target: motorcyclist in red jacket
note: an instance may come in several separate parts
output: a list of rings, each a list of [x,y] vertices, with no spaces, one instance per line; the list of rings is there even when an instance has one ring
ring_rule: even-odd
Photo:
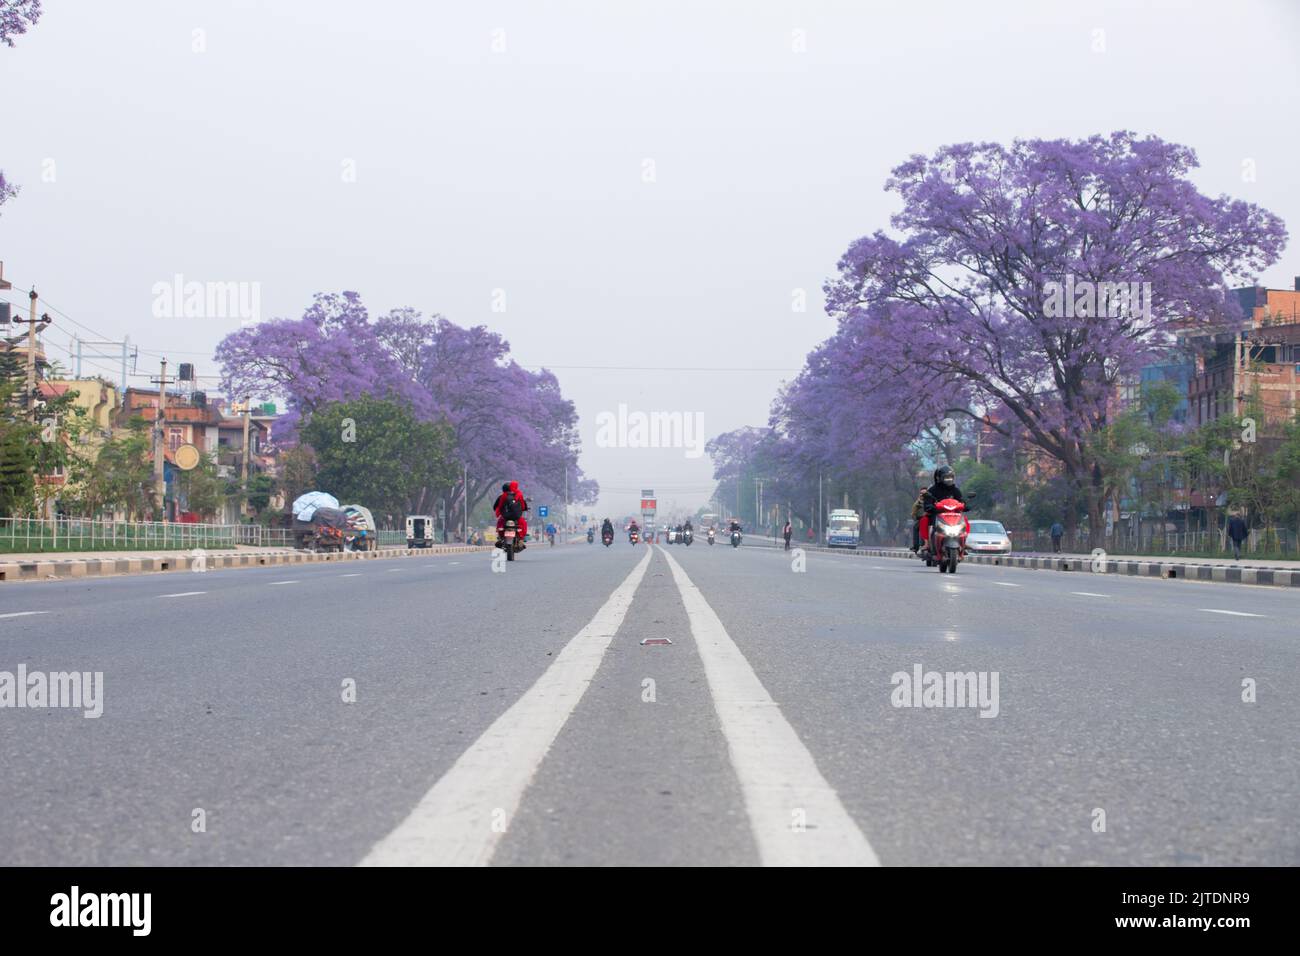
[[[497,525],[498,535],[503,530],[506,519],[503,508],[507,501],[513,500],[518,504],[518,510],[517,527],[521,541],[527,541],[527,520],[524,515],[529,508],[525,498],[519,490],[517,481],[511,481],[502,485],[502,491],[494,505],[494,513],[497,517]]]

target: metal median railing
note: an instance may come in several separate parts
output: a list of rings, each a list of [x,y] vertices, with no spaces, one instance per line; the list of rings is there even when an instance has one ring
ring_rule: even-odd
[[[20,518],[0,518],[0,553],[15,553],[138,550],[162,550],[204,548],[230,548],[240,544],[255,543],[247,539],[267,530],[253,526],[189,524],[165,522],[131,522],[106,519],[70,518],[44,519]]]
[[[0,554],[44,553],[106,551],[142,551],[234,548],[240,546],[279,548],[295,548],[295,539],[289,529],[250,524],[215,524],[133,521],[68,517],[53,519],[19,518],[0,518]],[[381,530],[376,533],[380,547],[406,547],[405,530]]]

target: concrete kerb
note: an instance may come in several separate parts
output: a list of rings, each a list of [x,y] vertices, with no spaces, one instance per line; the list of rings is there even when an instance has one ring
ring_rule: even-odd
[[[46,580],[143,573],[162,573],[194,570],[199,561],[203,561],[210,570],[292,564],[384,559],[421,556],[425,557],[491,551],[492,547],[457,545],[433,549],[396,548],[370,552],[340,552],[318,553],[292,551],[237,554],[210,554],[199,557],[187,552],[146,557],[45,560],[30,562],[16,562],[0,560],[0,582]]]
[[[1265,568],[1166,561],[1140,561],[1106,556],[1102,570],[1093,571],[1091,558],[1019,555],[994,556],[970,554],[963,560],[977,564],[1068,572],[1117,574],[1177,580],[1205,581],[1266,586],[1300,587],[1300,571],[1283,568]],[[907,549],[859,548],[854,550],[792,543],[792,547],[811,552],[848,556],[916,560],[915,555]],[[782,548],[784,542],[759,537],[746,539],[767,547]]]

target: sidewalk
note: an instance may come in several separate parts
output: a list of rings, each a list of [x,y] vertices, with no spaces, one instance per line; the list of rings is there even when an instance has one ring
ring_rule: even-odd
[[[1196,556],[1108,554],[1108,559],[1129,561],[1175,563],[1193,566],[1211,566],[1269,568],[1293,570],[1300,570],[1300,560],[1265,560],[1246,558],[1235,562],[1229,552],[1220,557],[1211,558]],[[1090,553],[1068,552],[1055,553],[1036,551],[1012,551],[1013,555],[1031,557],[1055,557],[1082,560],[1091,560]]]
[[[1300,588],[1300,561],[1244,561],[1237,564],[1231,560],[1195,559],[1107,554],[1101,573],[1122,575],[1238,584],[1279,586]],[[1066,572],[1094,572],[1092,554],[1025,552],[1014,552],[1010,555],[970,554],[964,559],[970,563]],[[802,550],[821,553],[836,553],[848,556],[917,560],[910,550],[898,547],[860,546],[855,550],[805,545]],[[746,542],[782,549],[784,541],[756,535],[745,538]]]
[[[317,553],[280,548],[241,547],[237,549],[205,549],[198,553],[190,551],[42,553],[38,554],[0,554],[0,581],[28,581],[156,572],[193,571],[289,564],[367,560],[477,552],[492,549],[488,547],[447,544],[418,549],[385,548],[372,552],[337,552]]]
[[[156,559],[188,557],[194,553],[194,549],[144,550],[107,550],[72,552],[39,552],[17,553],[0,552],[0,564],[43,562],[67,560],[113,559],[118,558],[133,559],[151,558]],[[201,549],[208,557],[230,555],[304,554],[308,552],[282,547],[241,545],[233,548],[209,548]],[[436,552],[450,547],[464,548],[461,544],[436,544],[426,549],[415,549],[417,554],[421,551]],[[400,546],[381,546],[377,551],[384,552],[408,549]]]

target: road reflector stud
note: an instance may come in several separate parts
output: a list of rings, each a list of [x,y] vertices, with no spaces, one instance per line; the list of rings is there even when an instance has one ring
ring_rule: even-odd
[[[674,642],[667,638],[647,638],[640,642],[641,646],[647,646],[670,645]]]

